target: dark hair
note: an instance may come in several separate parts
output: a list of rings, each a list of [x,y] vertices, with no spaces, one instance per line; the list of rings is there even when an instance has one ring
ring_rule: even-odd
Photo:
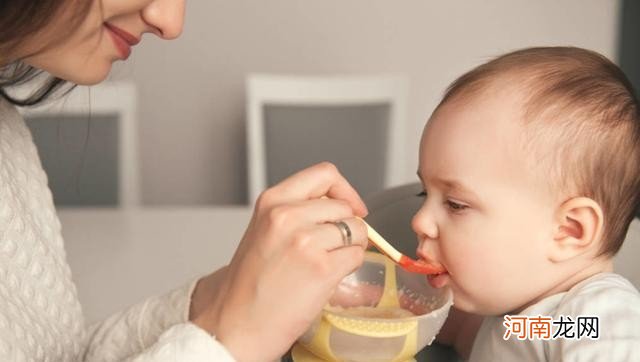
[[[622,71],[612,62],[605,57],[593,51],[572,47],[540,47],[524,49],[503,55],[477,67],[459,78],[451,84],[438,107],[448,102],[474,96],[503,80],[508,84],[515,84],[524,91],[526,97],[521,120],[525,126],[528,146],[537,159],[531,161],[531,168],[539,168],[552,189],[578,196],[586,196],[596,201],[603,208],[604,218],[601,255],[614,255],[620,248],[640,202],[640,105],[630,82]]]
[[[23,99],[18,99],[8,94],[7,88],[28,83],[47,75],[42,71],[24,63],[23,59],[43,51],[69,34],[44,35],[42,31],[58,17],[65,16],[66,29],[70,32],[81,22],[89,11],[94,0],[2,0],[0,4],[0,96],[15,105],[24,106],[31,106],[41,102],[58,91],[64,89],[66,81],[56,77],[50,76],[34,93]],[[38,35],[45,39],[40,47],[36,49],[24,49],[24,44]],[[72,90],[73,86],[66,90]]]

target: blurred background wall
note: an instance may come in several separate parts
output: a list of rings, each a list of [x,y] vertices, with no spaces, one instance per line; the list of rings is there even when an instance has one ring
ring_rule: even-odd
[[[166,42],[147,36],[144,46],[137,47],[128,63],[118,66],[112,76],[112,80],[134,80],[139,90],[139,145],[142,202],[147,205],[245,204],[247,196],[244,108],[244,81],[247,73],[254,72],[297,74],[364,74],[379,73],[406,74],[410,79],[409,108],[406,130],[407,181],[414,181],[419,137],[425,121],[447,85],[462,72],[503,52],[534,45],[571,45],[589,48],[617,60],[619,23],[621,3],[611,0],[502,0],[480,1],[375,0],[325,1],[274,0],[268,1],[232,0],[187,1],[187,18],[183,36],[176,41]]]
[[[621,5],[620,12],[620,27],[618,47],[619,63],[621,67],[633,84],[636,90],[640,89],[640,2],[632,0],[624,0]]]

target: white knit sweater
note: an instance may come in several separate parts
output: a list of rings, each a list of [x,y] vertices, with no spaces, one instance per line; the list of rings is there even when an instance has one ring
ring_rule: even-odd
[[[163,296],[152,298],[89,328],[85,324],[63,245],[60,222],[56,216],[51,193],[30,133],[19,113],[4,100],[0,100],[0,361],[233,361],[228,352],[205,331],[188,322],[190,296],[195,282]]]

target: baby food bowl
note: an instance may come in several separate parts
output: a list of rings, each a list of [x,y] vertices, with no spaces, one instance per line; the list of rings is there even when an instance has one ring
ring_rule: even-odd
[[[436,289],[429,286],[424,275],[406,272],[386,257],[374,252],[367,252],[363,266],[342,280],[333,296],[318,318],[300,339],[292,351],[293,360],[297,362],[336,361],[365,361],[369,362],[388,361],[414,361],[413,356],[433,341],[443,324],[453,303],[453,296],[449,288]]]

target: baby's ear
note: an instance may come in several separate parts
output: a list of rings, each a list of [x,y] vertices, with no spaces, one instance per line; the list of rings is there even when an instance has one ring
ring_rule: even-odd
[[[575,197],[566,201],[559,206],[556,212],[554,222],[554,233],[553,242],[549,251],[549,259],[553,262],[562,262],[591,251],[597,251],[600,247],[600,242],[604,219],[602,210],[599,204],[592,199],[585,197]]]

